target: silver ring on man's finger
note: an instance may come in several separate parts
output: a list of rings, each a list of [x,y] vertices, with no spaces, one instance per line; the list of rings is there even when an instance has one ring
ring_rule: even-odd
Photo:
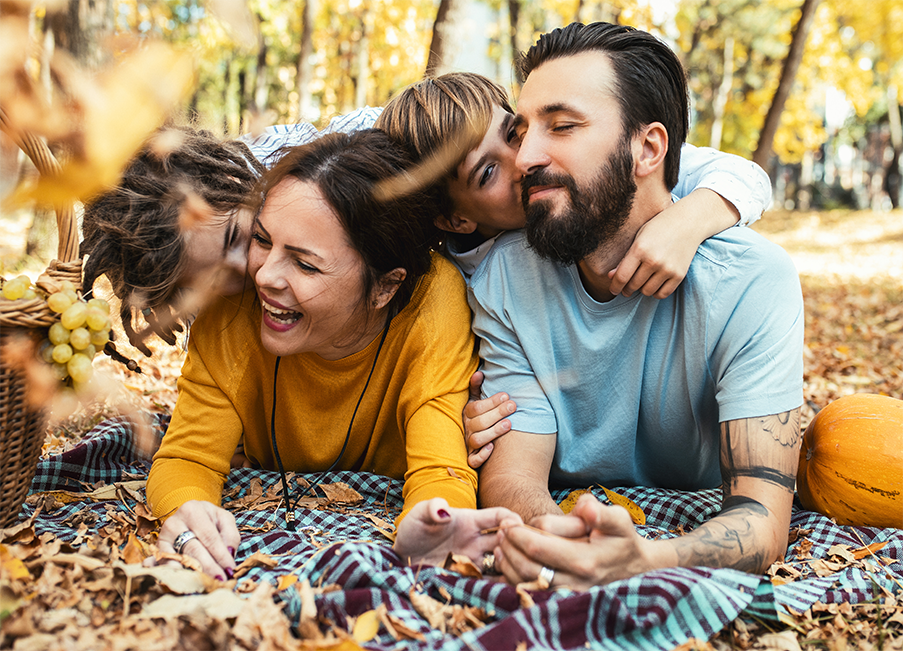
[[[186,544],[191,540],[197,538],[196,534],[190,530],[186,530],[178,535],[173,542],[173,548],[177,554],[182,554],[182,551]]]
[[[543,566],[540,571],[538,576],[538,580],[545,581],[550,587],[555,575],[555,571],[548,567]]]

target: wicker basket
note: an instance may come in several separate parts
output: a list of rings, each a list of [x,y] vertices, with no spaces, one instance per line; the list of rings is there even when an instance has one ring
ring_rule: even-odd
[[[0,529],[16,523],[22,505],[29,491],[43,444],[47,415],[43,408],[30,404],[27,398],[28,387],[24,375],[0,356]],[[0,348],[20,336],[42,338],[46,333],[46,329],[57,319],[43,299],[9,301],[0,297]],[[81,263],[78,257],[78,233],[73,207],[57,209],[57,225],[59,233],[58,260],[54,260],[47,269],[48,275],[60,280],[70,280],[77,286],[81,286]],[[0,126],[32,160],[40,173],[46,176],[58,175],[60,166],[44,142],[33,135],[20,132],[11,126],[5,113],[0,108]]]

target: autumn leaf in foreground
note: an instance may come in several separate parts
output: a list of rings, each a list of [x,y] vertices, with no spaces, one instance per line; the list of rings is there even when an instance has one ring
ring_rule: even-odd
[[[329,503],[339,503],[351,505],[360,504],[363,500],[363,496],[352,488],[347,484],[342,482],[336,482],[331,484],[320,484],[319,488],[327,497]]]
[[[634,524],[640,525],[644,525],[646,521],[645,513],[637,504],[628,498],[608,489],[603,486],[599,485],[605,493],[609,501],[614,505],[622,506],[629,512]]]
[[[485,626],[490,617],[484,609],[472,606],[464,606],[449,603],[452,597],[441,587],[440,592],[446,600],[445,604],[413,588],[409,592],[409,597],[414,608],[421,616],[425,618],[431,627],[445,634],[461,635],[466,632]]]
[[[244,0],[212,0],[209,6],[212,14],[219,19],[230,36],[240,45],[249,50],[257,47],[259,35],[259,28],[258,21],[252,13]]]
[[[352,636],[355,641],[361,643],[368,642],[377,636],[380,626],[380,622],[379,613],[375,610],[369,610],[356,618],[352,630]]]
[[[626,497],[599,485],[602,489],[611,504],[624,507],[630,514],[634,524],[641,525],[645,524],[646,520],[643,510],[634,502]],[[559,505],[559,506],[565,514],[570,513],[575,507],[580,497],[585,494],[591,494],[591,489],[579,489],[571,492]]]
[[[159,42],[140,47],[93,81],[84,76],[80,77],[76,87],[69,90],[80,99],[83,114],[81,140],[83,145],[77,156],[64,163],[59,176],[41,178],[34,187],[21,189],[13,196],[15,202],[33,200],[56,206],[65,206],[76,200],[84,200],[110,186],[115,185],[124,166],[147,138],[164,120],[166,116],[189,92],[193,79],[193,68],[189,55],[178,53]]]
[[[571,492],[566,497],[559,505],[564,514],[569,514],[575,507],[577,502],[581,496],[588,493],[591,494],[591,489],[579,489]]]

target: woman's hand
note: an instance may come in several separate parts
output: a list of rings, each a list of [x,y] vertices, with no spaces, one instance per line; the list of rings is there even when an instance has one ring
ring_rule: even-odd
[[[486,399],[480,399],[483,374],[480,370],[473,374],[470,383],[470,396],[463,412],[463,421],[465,432],[465,441],[468,452],[468,464],[473,468],[479,468],[490,456],[494,447],[492,441],[510,431],[511,424],[507,417],[516,411],[516,404],[504,393],[497,393]]]
[[[481,567],[483,556],[497,546],[497,533],[480,533],[488,529],[496,529],[504,520],[514,525],[523,523],[520,517],[511,511],[502,507],[483,509],[465,509],[451,508],[443,497],[417,503],[400,523],[393,548],[400,556],[411,564],[442,565],[449,552],[466,555],[477,565]]]
[[[240,537],[233,515],[224,509],[206,501],[188,501],[166,520],[160,532],[158,543],[163,552],[176,553],[173,544],[178,536],[188,531],[195,535],[185,543],[179,553],[190,556],[199,561],[204,572],[220,580],[230,579],[235,568],[234,554],[240,542]]]

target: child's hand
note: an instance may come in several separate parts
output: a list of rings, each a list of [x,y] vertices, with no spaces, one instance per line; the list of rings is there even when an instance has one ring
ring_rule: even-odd
[[[476,371],[472,377],[470,383],[470,397],[463,411],[463,421],[465,432],[465,441],[468,452],[468,464],[473,468],[479,468],[489,457],[494,447],[492,441],[508,432],[511,428],[511,424],[507,417],[516,411],[516,405],[503,393],[498,393],[486,399],[480,399],[483,376],[482,371]]]
[[[699,245],[708,238],[736,224],[739,219],[739,212],[732,204],[713,191],[704,188],[697,190],[665,209],[641,227],[628,252],[615,269],[608,273],[612,281],[609,291],[614,295],[621,293],[629,297],[636,291],[660,299],[670,296],[684,279]]]

